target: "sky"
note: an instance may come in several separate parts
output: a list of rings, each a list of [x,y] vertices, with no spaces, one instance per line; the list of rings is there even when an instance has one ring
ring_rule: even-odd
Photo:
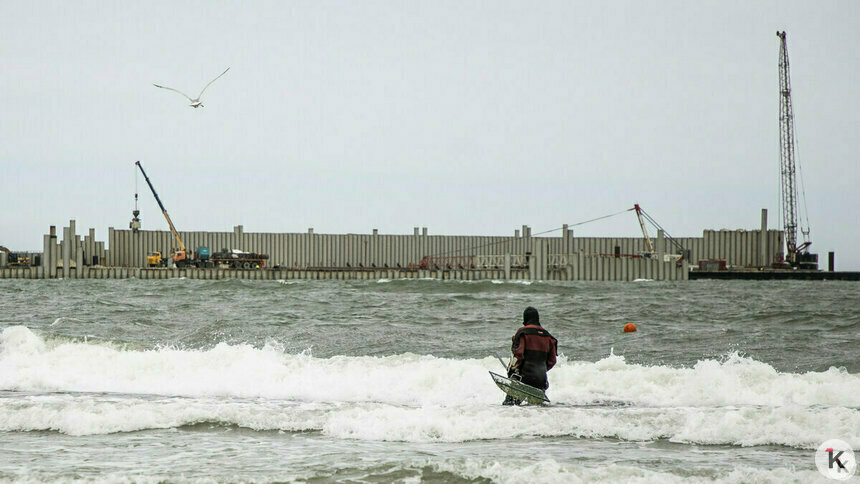
[[[836,270],[860,270],[858,207],[860,107],[860,1],[592,1],[281,1],[137,2],[5,0],[0,5],[0,242],[11,250],[41,250],[43,233],[74,218],[81,233],[92,226],[104,241],[109,227],[128,228],[137,190],[143,230],[169,229],[134,162],[140,160],[179,231],[229,231],[241,224],[246,232],[286,232],[411,234],[414,227],[427,227],[431,235],[511,235],[525,223],[537,233],[620,212],[638,203],[673,237],[701,236],[704,229],[759,229],[762,208],[769,211],[769,228],[780,228],[778,29],[787,31],[799,168],[802,175],[801,224],[810,228],[811,247],[826,270],[827,252],[836,251]],[[575,236],[641,237],[635,214],[627,213],[573,227]],[[194,96],[228,66],[230,70],[207,89],[198,110],[179,94],[152,86],[160,83]]]

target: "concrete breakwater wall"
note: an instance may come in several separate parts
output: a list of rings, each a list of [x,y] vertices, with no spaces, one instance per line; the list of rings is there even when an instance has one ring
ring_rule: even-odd
[[[428,235],[426,228],[414,228],[412,235],[360,234],[315,234],[311,228],[307,233],[246,233],[240,224],[231,232],[179,232],[190,252],[199,247],[208,247],[214,251],[224,248],[269,254],[266,269],[328,272],[333,270],[348,274],[379,269],[410,271],[429,268],[421,266],[422,258],[431,258],[429,269],[447,271],[503,271],[506,279],[516,278],[512,274],[522,270],[527,280],[593,280],[686,279],[686,275],[675,275],[684,264],[695,266],[699,260],[722,259],[731,267],[767,267],[782,254],[783,231],[767,229],[767,212],[763,209],[760,230],[705,230],[702,237],[688,237],[671,240],[660,230],[653,242],[655,252],[651,258],[644,258],[646,243],[643,237],[574,237],[574,232],[564,225],[556,237],[533,237],[531,228],[524,225],[511,236],[468,236]],[[59,240],[54,226],[45,236],[40,271],[28,272],[26,278],[90,278],[88,268],[97,269],[96,274],[104,268],[146,269],[146,255],[154,250],[168,255],[176,242],[169,231],[137,231],[109,228],[107,243],[96,240],[94,228],[83,238],[76,233],[75,221],[70,221]],[[664,255],[684,254],[683,263],[665,262]],[[18,273],[0,271],[0,277],[17,277]],[[465,277],[493,278],[479,274]],[[0,253],[0,269],[6,267]],[[357,275],[344,278],[361,278]]]
[[[297,279],[328,280],[426,279],[479,281],[484,280],[537,280],[556,281],[579,280],[612,281],[632,281],[640,279],[667,280],[687,280],[689,272],[686,265],[649,259],[618,258],[605,256],[594,256],[574,255],[562,266],[550,267],[538,272],[537,268],[515,269],[509,266],[499,269],[438,269],[434,270],[408,269],[345,269],[341,268],[323,269],[260,269],[252,270],[179,268],[139,268],[88,266],[72,267],[67,272],[66,279],[173,279],[178,278],[208,280],[239,279],[248,280],[292,280]],[[47,279],[47,268],[43,267],[0,268],[0,279]]]
[[[414,227],[412,235],[384,235],[375,230],[370,234],[317,234],[310,228],[307,233],[246,233],[240,224],[230,232],[179,232],[183,242],[192,251],[199,247],[208,247],[213,250],[227,248],[269,254],[268,265],[288,268],[345,267],[405,268],[416,267],[424,257],[452,259],[450,263],[467,263],[481,269],[501,268],[501,258],[507,253],[515,257],[514,266],[529,266],[527,257],[539,253],[546,254],[541,262],[551,265],[551,259],[579,254],[590,256],[620,255],[624,257],[636,257],[647,251],[644,237],[574,237],[573,231],[564,224],[555,237],[533,237],[531,228],[525,224],[511,236],[473,236],[429,235],[426,228]],[[767,229],[767,211],[762,209],[760,230],[705,230],[702,237],[677,238],[673,241],[687,252],[687,261],[694,266],[699,260],[722,259],[730,266],[768,266],[782,253],[783,231]],[[159,251],[166,255],[175,244],[171,233],[167,231],[130,231],[110,228],[108,235],[110,251],[104,252],[106,265],[122,267],[145,267],[148,252]],[[678,254],[682,251],[659,230],[653,243],[657,258],[662,259],[664,254]],[[476,257],[467,261],[454,259]]]
[[[572,230],[567,229],[562,237],[530,237],[531,228],[524,227],[525,237],[518,232],[512,237],[356,234],[339,235],[307,233],[297,234],[244,233],[239,225],[232,232],[225,233],[205,232],[180,232],[183,241],[190,250],[200,246],[213,249],[232,248],[269,254],[268,266],[295,268],[322,267],[361,267],[402,268],[417,267],[423,257],[453,258],[477,256],[474,264],[480,268],[500,265],[493,260],[508,253],[517,256],[536,253],[541,247],[550,255],[567,255],[581,253],[588,256],[614,255],[617,247],[620,254],[626,256],[641,254],[646,251],[644,238],[574,237]],[[782,231],[769,230],[763,238],[760,231],[705,230],[702,237],[679,238],[675,240],[689,252],[689,261],[694,264],[701,259],[725,259],[730,266],[757,266],[770,264],[782,246]],[[157,250],[165,254],[170,253],[172,237],[168,231],[149,231],[109,230],[110,249],[105,265],[123,267],[145,267],[147,253]],[[657,254],[676,254],[680,252],[659,233],[654,243]]]

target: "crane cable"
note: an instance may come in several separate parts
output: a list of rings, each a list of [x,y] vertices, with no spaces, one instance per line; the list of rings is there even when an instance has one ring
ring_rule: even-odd
[[[435,254],[429,257],[434,257],[443,256],[455,253],[464,252],[464,251],[478,249],[513,242],[510,240],[504,240],[460,249],[457,249],[445,252]],[[618,212],[583,221],[572,224],[567,224],[568,227],[573,227],[578,226],[612,217],[634,210],[634,208],[630,208]],[[564,229],[564,226],[532,234],[529,236],[538,236]]]
[[[777,201],[777,227],[785,227],[784,222],[785,218],[783,214],[784,210],[783,184],[783,175],[782,156],[781,152],[782,148],[782,142],[778,139],[778,143],[780,156],[778,160],[778,169],[779,183]]]
[[[599,217],[581,222],[576,223],[572,224],[568,224],[568,227],[572,227],[586,224],[592,222],[608,218],[615,216],[634,210],[634,208],[630,208],[619,212]],[[541,235],[564,229],[564,227],[557,228],[541,232],[531,235]]]
[[[803,230],[803,227],[800,227],[800,231],[803,236],[805,242],[809,242],[808,236],[811,230],[809,222],[809,216],[805,191],[805,186],[803,174],[802,165],[798,160],[796,160],[797,170],[800,180],[801,197],[802,199],[804,211],[803,216],[806,220],[806,231]],[[796,127],[795,126],[794,131],[796,138],[794,142],[796,155],[800,151],[797,139]]]
[[[678,249],[682,251],[685,250],[681,244],[674,239],[665,229],[661,226],[646,212],[640,207],[641,212],[649,223],[659,230],[663,231],[664,234],[669,241]]]

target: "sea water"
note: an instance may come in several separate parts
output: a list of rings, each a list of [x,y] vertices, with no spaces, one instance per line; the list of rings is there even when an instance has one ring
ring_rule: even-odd
[[[630,283],[395,280],[366,281],[2,280],[0,294],[0,481],[197,482],[751,482],[826,481],[815,467],[815,451],[824,440],[837,438],[860,450],[860,286],[850,282],[639,281]],[[559,340],[559,361],[549,374],[549,406],[507,407],[487,371],[504,371],[496,356],[509,356],[510,339],[528,305],[539,308],[543,325]],[[627,321],[638,325],[635,333],[621,332]]]

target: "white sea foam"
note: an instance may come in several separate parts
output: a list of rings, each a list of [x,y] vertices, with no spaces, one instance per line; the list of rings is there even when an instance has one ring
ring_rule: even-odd
[[[108,344],[46,340],[20,325],[4,329],[0,337],[0,392],[0,431],[51,430],[77,435],[121,432],[214,422],[260,430],[318,431],[335,438],[378,441],[449,442],[541,436],[609,437],[633,441],[667,439],[675,442],[750,446],[772,444],[814,449],[825,439],[838,437],[860,448],[860,376],[838,369],[800,374],[778,372],[767,364],[733,354],[724,361],[704,360],[689,368],[627,364],[621,356],[611,355],[597,362],[561,361],[550,373],[550,407],[500,407],[501,394],[486,374],[499,365],[495,358],[457,360],[407,354],[384,357],[347,357],[315,358],[308,353],[288,355],[274,342],[264,347],[220,344],[208,350],[161,349],[137,352]]]
[[[769,365],[734,353],[723,360],[700,360],[691,368],[681,368],[627,364],[623,356],[611,354],[598,362],[570,362],[556,370],[550,382],[562,381],[566,384],[556,392],[556,399],[573,402],[586,402],[596,399],[633,401],[638,404],[657,406],[704,406],[753,405],[772,406],[795,405],[822,405],[856,407],[860,406],[860,375],[847,373],[844,369],[832,367],[828,371],[799,374],[779,372]]]
[[[511,284],[526,285],[530,285],[535,281],[525,280],[501,280],[494,279],[490,282],[496,284]],[[543,281],[538,281],[541,282]]]
[[[832,483],[815,470],[798,470],[783,468],[759,468],[741,467],[705,476],[654,470],[633,465],[612,464],[595,467],[560,463],[553,459],[538,459],[527,462],[470,458],[462,459],[450,458],[445,460],[431,459],[414,459],[400,463],[384,472],[389,476],[393,470],[414,475],[395,481],[407,483],[422,481],[420,476],[426,471],[443,472],[469,480],[486,480],[499,484],[534,482],[549,484],[574,484],[596,482],[607,483],[644,484],[656,483],[665,484],[681,483],[688,484],[722,484],[754,482],[779,484],[788,483]],[[140,471],[109,473],[101,476],[87,479],[89,483],[151,483],[168,482],[206,484],[225,481],[223,477],[218,478],[154,473],[140,476]],[[74,478],[43,477],[36,473],[21,469],[14,481],[19,483],[64,482],[75,483],[81,480]],[[286,476],[279,474],[272,478],[253,479],[253,482],[308,482],[316,473],[305,471],[296,476]],[[368,478],[380,470],[375,462],[360,462],[350,462],[348,469],[365,471]],[[247,481],[241,476],[233,476],[229,481]]]
[[[439,471],[445,471],[470,479],[486,479],[499,484],[528,482],[555,483],[565,483],[614,482],[631,484],[644,483],[682,483],[686,484],[705,483],[725,483],[748,482],[774,483],[801,482],[807,483],[820,481],[822,477],[817,471],[798,471],[781,468],[771,469],[739,468],[712,476],[704,477],[656,471],[631,465],[620,465],[614,464],[595,467],[562,464],[552,459],[541,459],[525,465],[521,462],[485,461],[474,459],[452,460],[427,464]]]
[[[322,429],[328,412],[336,410],[337,406],[316,404],[304,404],[300,406],[289,402],[277,401],[253,401],[237,399],[193,399],[173,397],[91,394],[50,394],[28,395],[23,402],[0,397],[0,430],[15,431],[53,430],[72,435],[90,435],[153,429],[166,429],[207,422],[239,426],[256,430],[307,431]]]
[[[682,443],[723,444],[747,446],[776,444],[812,449],[831,435],[846,435],[846,429],[857,429],[860,424],[860,415],[847,409],[756,408],[744,409],[694,408],[537,408],[502,411],[488,406],[410,408],[383,406],[352,406],[329,416],[323,429],[324,433],[335,437],[365,440],[418,442],[455,442],[484,439],[507,439],[537,437],[617,438],[630,441],[651,441],[661,439]],[[859,441],[855,434],[853,446]]]

